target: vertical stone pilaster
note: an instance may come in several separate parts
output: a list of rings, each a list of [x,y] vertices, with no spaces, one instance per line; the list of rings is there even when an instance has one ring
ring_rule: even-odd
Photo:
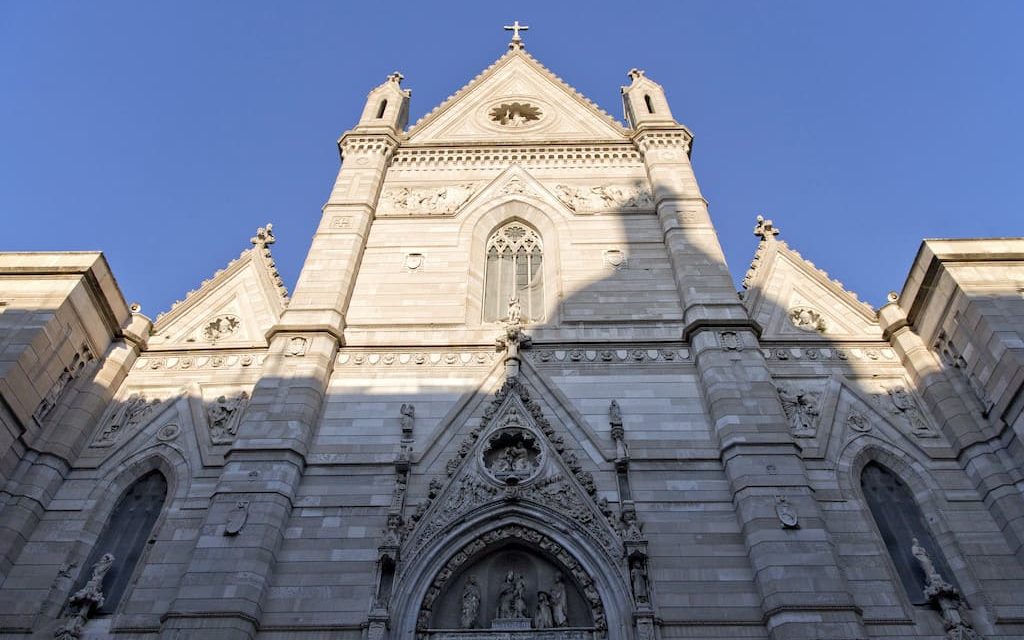
[[[348,304],[372,222],[380,187],[397,140],[387,132],[363,133],[357,128],[339,141],[344,162],[308,254],[291,301],[280,322],[272,331],[267,362],[240,423],[238,437],[231,449],[176,598],[164,619],[161,636],[167,638],[186,637],[196,630],[228,640],[250,639],[255,636],[283,535],[289,519],[338,349],[342,345]],[[230,513],[246,508],[245,525],[233,534],[225,526]]]
[[[722,459],[761,598],[767,627],[773,640],[793,640],[807,638],[867,638],[859,610],[854,604],[825,526],[824,517],[812,493],[807,471],[789,433],[788,424],[761,352],[754,326],[737,295],[725,259],[689,160],[690,133],[680,126],[639,126],[634,138],[643,154],[683,309],[685,338],[691,341],[698,373],[722,453]],[[783,525],[776,506],[781,502],[797,516],[798,526]]]

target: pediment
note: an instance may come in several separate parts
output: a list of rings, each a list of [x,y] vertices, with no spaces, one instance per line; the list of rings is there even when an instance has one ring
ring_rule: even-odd
[[[771,240],[762,242],[745,283],[747,290],[743,300],[750,314],[762,327],[762,338],[768,340],[881,339],[881,332],[874,310],[782,242]]]
[[[410,143],[522,142],[581,141],[622,141],[627,139],[626,130],[616,121],[548,70],[523,50],[512,50],[413,126],[408,133]]]
[[[460,521],[482,511],[512,508],[533,512],[539,517],[558,518],[578,526],[615,556],[620,553],[621,544],[608,503],[598,495],[590,464],[575,453],[580,449],[574,438],[550,423],[542,406],[518,377],[505,382],[485,406],[472,427],[461,431],[457,449],[448,452],[443,472],[444,480],[433,482],[427,499],[408,520],[403,556],[414,555],[435,538]]]
[[[187,296],[185,300],[175,304],[169,312],[157,318],[149,344],[150,349],[233,348],[259,346],[266,346],[265,335],[278,321],[285,307],[284,289],[266,246],[258,245],[245,252]]]

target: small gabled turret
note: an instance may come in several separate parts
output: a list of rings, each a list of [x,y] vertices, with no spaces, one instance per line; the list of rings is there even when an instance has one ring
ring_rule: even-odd
[[[628,87],[622,87],[621,91],[623,98],[625,117],[630,127],[635,128],[644,124],[676,124],[672,114],[662,86],[646,77],[643,70],[632,68],[628,74],[632,81]]]
[[[404,77],[397,71],[388,76],[387,80],[369,93],[366,104],[358,125],[356,129],[379,128],[386,128],[396,132],[402,132],[407,124],[411,91],[402,89],[400,84]]]

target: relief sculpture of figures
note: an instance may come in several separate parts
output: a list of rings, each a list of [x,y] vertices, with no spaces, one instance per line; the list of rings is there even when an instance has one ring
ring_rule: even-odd
[[[915,401],[902,385],[897,385],[886,389],[890,400],[890,412],[894,415],[901,417],[910,426],[912,435],[923,438],[937,437],[936,433],[929,427]]]
[[[813,394],[803,389],[792,391],[783,386],[777,386],[778,393],[786,415],[791,425],[791,432],[794,437],[813,437],[816,431],[815,422],[819,414],[816,400]]]
[[[468,575],[462,594],[460,623],[461,629],[472,629],[478,627],[478,619],[481,601],[481,592],[474,575]]]
[[[248,398],[248,393],[243,391],[239,395],[229,398],[222,394],[212,403],[207,412],[208,424],[212,442],[216,444],[230,443],[237,434],[243,404]]]
[[[399,211],[409,214],[415,213],[436,214],[451,214],[456,212],[462,205],[466,203],[476,190],[476,186],[468,183],[432,188],[411,188],[403,187],[385,192],[382,197],[382,211]]]
[[[574,187],[563,184],[559,184],[555,186],[555,194],[569,209],[577,213],[588,213],[611,209],[623,209],[648,208],[653,206],[654,200],[649,190],[640,186],[610,185],[601,185],[590,187]]]
[[[131,395],[115,413],[111,416],[103,430],[94,442],[94,446],[106,446],[114,443],[121,432],[132,426],[140,423],[160,403],[160,399],[147,400],[144,393],[136,393]]]

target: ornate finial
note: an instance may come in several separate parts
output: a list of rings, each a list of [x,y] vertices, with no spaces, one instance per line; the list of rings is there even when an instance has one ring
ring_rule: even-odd
[[[639,79],[645,76],[645,71],[637,68],[631,68],[628,73],[628,77],[634,82]]]
[[[887,299],[889,303],[897,303],[899,299],[899,293],[895,291],[890,291],[887,295]]]
[[[779,234],[779,229],[776,228],[771,219],[766,219],[761,215],[756,216],[756,224],[753,231],[754,235],[759,237],[763,240],[767,240],[772,239]]]
[[[129,305],[129,309],[131,313],[141,313],[141,308],[142,310],[141,304],[137,302],[133,302]]]
[[[404,75],[397,71],[396,71],[387,76],[387,81],[400,85],[401,81],[404,79]]]
[[[513,32],[513,36],[509,46],[510,49],[523,49],[523,44],[522,39],[519,34],[520,31],[524,31],[529,29],[529,27],[524,25],[519,24],[517,19],[513,24],[504,26],[504,30]]]
[[[254,237],[249,240],[254,245],[260,247],[265,247],[272,244],[276,241],[272,229],[272,224],[267,224],[266,227],[259,227]]]

